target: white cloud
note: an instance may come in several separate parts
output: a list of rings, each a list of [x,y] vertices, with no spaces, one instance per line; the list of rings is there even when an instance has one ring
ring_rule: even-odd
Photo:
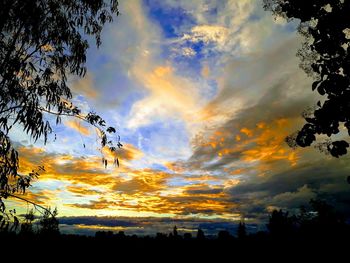
[[[216,25],[197,25],[199,26],[194,26],[189,34],[184,34],[183,38],[182,36],[182,41],[188,41],[196,43],[201,41],[205,43],[206,44],[213,43],[217,44],[221,48],[227,43],[229,30],[225,27]]]
[[[133,70],[133,76],[147,89],[148,93],[146,97],[136,102],[132,107],[128,124],[128,127],[134,129],[151,123],[155,121],[176,119],[186,121],[195,121],[194,115],[200,108],[200,98],[198,94],[198,87],[190,80],[175,74],[173,68],[169,66],[161,66],[149,69],[149,68],[153,66],[152,64],[147,66],[136,66]]]

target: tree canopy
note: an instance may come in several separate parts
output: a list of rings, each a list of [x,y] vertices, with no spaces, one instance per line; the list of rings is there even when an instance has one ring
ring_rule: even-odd
[[[335,1],[323,0],[294,1],[282,0],[264,0],[264,5],[265,9],[272,11],[274,15],[283,17],[288,20],[297,19],[300,21],[298,30],[305,40],[297,54],[301,59],[300,67],[310,76],[314,78],[312,89],[318,92],[325,99],[319,100],[312,109],[304,111],[303,116],[306,122],[301,130],[290,136],[286,140],[289,145],[293,147],[297,146],[306,147],[315,142],[315,146],[324,152],[336,157],[346,154],[349,143],[344,139],[345,135],[340,132],[344,126],[350,136],[350,22],[349,18],[350,8],[350,0],[339,0]]]
[[[119,140],[110,138],[117,130],[113,127],[108,127],[103,118],[94,112],[83,112],[72,103],[72,93],[67,83],[67,77],[71,75],[82,77],[86,74],[86,52],[89,46],[88,39],[95,39],[97,46],[101,45],[101,32],[105,23],[112,22],[114,16],[119,14],[117,0],[79,0],[75,1],[67,0],[2,0],[0,14],[0,160],[0,212],[5,213],[5,206],[2,199],[25,191],[33,178],[37,177],[44,168],[34,169],[32,173],[25,175],[18,174],[19,164],[19,156],[11,141],[9,134],[14,125],[21,126],[28,135],[36,141],[40,138],[47,142],[48,134],[53,133],[52,120],[56,120],[56,124],[61,123],[61,116],[71,116],[86,122],[98,128],[100,137],[101,148],[108,147],[112,152],[116,152],[116,147],[121,147]],[[104,166],[108,162],[104,160]]]

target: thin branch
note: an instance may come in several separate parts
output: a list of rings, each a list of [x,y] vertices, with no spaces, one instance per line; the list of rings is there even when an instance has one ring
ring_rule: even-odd
[[[93,123],[90,123],[87,119],[80,115],[76,115],[62,112],[63,113],[55,112],[51,111],[41,107],[38,108],[38,109],[44,112],[54,115],[59,116],[63,116],[74,117],[86,122],[91,125],[100,130],[102,129],[97,125]]]
[[[17,108],[18,108],[22,107],[18,105],[16,106],[14,106],[6,109],[0,112],[0,114],[2,114],[8,111],[10,111]]]
[[[0,190],[0,192],[2,192],[6,195],[26,202],[32,204],[35,208],[38,207],[46,211],[53,217],[55,217],[51,212],[50,210],[38,204],[36,204],[36,203],[25,198],[23,198],[19,196],[9,193],[7,193],[2,190]]]

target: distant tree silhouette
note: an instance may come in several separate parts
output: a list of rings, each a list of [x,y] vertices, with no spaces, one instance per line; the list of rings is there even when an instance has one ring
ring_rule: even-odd
[[[246,239],[247,236],[245,223],[244,222],[240,222],[238,226],[237,233],[237,235],[238,239],[242,240]]]
[[[178,233],[176,225],[175,225],[173,229],[173,237],[176,238],[178,237]]]
[[[23,236],[30,236],[34,235],[33,225],[32,222],[33,222],[35,218],[34,219],[34,214],[33,210],[31,210],[26,214],[25,214],[24,218],[25,218],[24,222],[21,223],[20,233],[19,234]]]
[[[185,233],[183,237],[184,237],[185,240],[191,240],[192,238],[192,234],[190,233]]]
[[[231,239],[232,237],[228,231],[226,230],[222,230],[218,232],[218,240],[223,241],[227,241]]]
[[[51,212],[49,208],[48,210],[45,210],[43,215],[39,222],[40,226],[39,234],[45,237],[54,237],[59,235],[60,234],[59,227],[59,222],[57,218],[56,218],[58,213],[56,209]]]
[[[147,253],[153,252],[152,257],[160,254],[164,260],[166,255],[174,255],[174,248],[180,253],[181,259],[188,252],[193,252],[195,257],[194,262],[201,261],[198,257],[203,256],[208,260],[209,252],[214,252],[216,262],[220,255],[227,250],[227,255],[244,256],[244,259],[250,258],[250,254],[255,254],[259,256],[266,255],[271,259],[271,254],[276,255],[283,254],[288,256],[297,254],[299,259],[304,257],[305,253],[310,255],[311,263],[318,257],[322,258],[328,252],[333,258],[341,251],[347,252],[348,240],[350,233],[350,225],[344,221],[335,208],[324,200],[318,198],[310,201],[310,204],[301,208],[299,213],[293,215],[281,210],[274,210],[269,217],[268,232],[262,231],[251,233],[241,242],[236,242],[235,238],[226,230],[219,231],[217,237],[210,237],[204,241],[200,238],[192,239],[191,233],[184,233],[183,239],[179,234],[175,240],[173,232],[169,235],[162,233],[158,233],[154,236],[145,236],[129,235],[120,230],[117,234],[111,231],[97,231],[95,237],[72,234],[60,234],[57,230],[58,221],[53,221],[48,213],[47,221],[41,220],[41,228],[32,234],[28,235],[9,230],[12,226],[3,231],[0,223],[0,242],[2,250],[8,252],[7,247],[14,247],[19,252],[24,252],[22,247],[33,246],[33,248],[41,248],[45,245],[72,248],[77,252],[82,248],[82,252],[100,251],[96,248],[102,248],[104,252],[114,251],[118,254],[126,252],[129,247],[134,254],[135,251],[143,257],[143,250]],[[239,232],[244,233],[244,223],[241,221]],[[198,230],[197,236],[203,237],[202,232]],[[345,257],[340,260],[334,262],[343,262]],[[33,220],[30,215],[28,221]]]
[[[313,238],[319,238],[323,236],[328,238],[340,235],[346,227],[345,219],[340,213],[335,210],[335,208],[324,200],[317,198],[319,199],[311,199],[309,208],[302,207],[297,217],[300,229],[302,235],[307,236]]]
[[[112,239],[114,237],[114,233],[111,231],[98,231],[95,233],[95,237],[98,239]]]
[[[314,211],[315,216],[311,218],[312,226],[313,226],[319,229],[318,230],[328,234],[336,234],[339,228],[343,228],[342,227],[345,223],[344,219],[341,215],[341,214],[337,212],[333,206],[329,204],[324,200],[320,199],[311,199],[310,203],[312,211],[313,213]]]
[[[9,137],[10,130],[16,125],[22,126],[24,131],[35,141],[41,138],[47,143],[48,134],[52,133],[52,119],[56,119],[56,124],[61,122],[61,116],[70,116],[86,122],[96,127],[99,131],[102,152],[102,148],[106,147],[113,152],[117,151],[113,141],[106,135],[116,133],[115,128],[106,126],[106,122],[94,112],[82,113],[80,109],[72,103],[72,94],[70,89],[67,85],[67,75],[84,76],[85,72],[86,51],[89,45],[87,39],[90,35],[95,39],[98,47],[101,43],[101,30],[106,22],[111,22],[114,14],[119,14],[117,0],[106,1],[102,0],[86,1],[54,0],[26,0],[22,1],[2,0],[0,11],[0,152],[0,214],[6,213],[3,199],[10,197],[18,198],[17,193],[24,193],[29,186],[31,181],[39,175],[43,168],[35,169],[27,175],[18,174],[19,164],[19,156]],[[107,167],[107,160],[103,159],[103,163]],[[121,146],[118,140],[117,147]],[[116,158],[115,163],[120,164]]]
[[[286,142],[293,147],[299,146],[304,147],[310,146],[313,142],[318,141],[315,146],[322,151],[336,157],[346,154],[349,143],[345,140],[341,139],[333,139],[331,135],[339,134],[343,124],[350,136],[350,24],[349,20],[350,6],[350,0],[335,1],[323,0],[293,1],[281,0],[264,0],[265,9],[270,10],[277,16],[281,16],[289,20],[296,19],[300,20],[299,28],[299,32],[305,39],[301,49],[298,51],[298,55],[301,59],[301,66],[307,74],[313,77],[314,81],[312,85],[312,90],[316,90],[320,95],[324,96],[324,100],[318,101],[314,108],[306,111],[303,114],[306,123],[301,130],[287,137]],[[319,141],[316,135],[325,135],[329,138],[323,141]]]
[[[125,232],[123,231],[119,231],[117,235],[118,238],[120,239],[124,239],[125,237]]]
[[[282,238],[289,237],[291,236],[294,229],[295,223],[295,219],[294,217],[290,217],[288,212],[285,212],[280,209],[281,210],[273,210],[269,218],[269,223],[268,221],[267,227],[270,232],[272,236]]]
[[[202,229],[199,228],[197,232],[196,238],[199,240],[204,240],[205,239],[205,235]]]
[[[156,235],[156,240],[163,241],[161,240],[166,240],[167,239],[167,235],[163,233],[159,233],[159,231]]]

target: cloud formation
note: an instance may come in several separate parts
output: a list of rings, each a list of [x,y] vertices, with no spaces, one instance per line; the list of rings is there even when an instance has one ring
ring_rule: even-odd
[[[77,101],[85,109],[97,111],[110,122],[116,122],[124,147],[117,152],[121,167],[103,166],[93,132],[87,127],[73,120],[64,120],[65,126],[57,127],[58,142],[35,147],[19,133],[14,137],[20,146],[21,172],[26,173],[37,165],[44,164],[46,169],[26,197],[41,203],[57,207],[63,216],[80,216],[62,219],[66,231],[93,231],[90,229],[132,229],[138,233],[150,233],[151,228],[166,232],[170,223],[177,222],[190,231],[199,226],[212,231],[231,225],[226,220],[237,222],[243,218],[249,223],[263,223],[272,208],[296,209],[313,198],[322,196],[334,201],[344,211],[349,211],[348,188],[344,181],[349,171],[348,157],[335,160],[312,149],[289,149],[284,140],[286,136],[302,126],[301,112],[318,100],[310,89],[311,81],[298,66],[299,62],[295,55],[301,43],[294,24],[274,20],[270,13],[263,11],[260,1],[246,0],[209,1],[181,0],[143,1],[131,0],[120,3],[121,15],[114,24],[106,27],[103,36],[104,43],[100,50],[90,49],[88,56],[88,73],[84,79],[72,81],[72,88],[77,95]],[[94,216],[123,216],[116,221],[106,217],[100,218]],[[114,157],[103,152],[110,164]],[[148,218],[140,220],[134,217]]]

